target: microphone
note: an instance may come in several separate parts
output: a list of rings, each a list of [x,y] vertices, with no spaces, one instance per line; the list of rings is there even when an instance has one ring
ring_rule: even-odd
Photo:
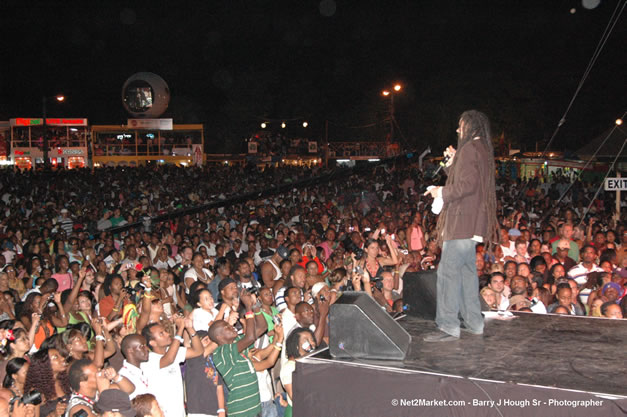
[[[445,156],[441,162],[440,162],[438,167],[434,173],[433,174],[431,178],[433,178],[437,176],[443,167],[445,167],[448,162],[450,161],[450,157],[449,156]]]
[[[437,176],[442,168],[447,166],[452,157],[453,156],[447,155],[446,154],[443,158],[443,159],[439,164],[438,168],[436,170],[433,174],[431,178],[433,178]]]

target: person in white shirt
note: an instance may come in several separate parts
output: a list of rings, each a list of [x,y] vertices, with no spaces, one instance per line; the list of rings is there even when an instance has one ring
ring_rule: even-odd
[[[509,293],[509,287],[507,287],[507,292],[506,294],[505,278],[503,274],[499,272],[496,272],[491,275],[488,286],[495,292],[496,298],[496,305],[498,310],[507,310],[509,306],[509,298],[507,293]]]
[[[582,262],[578,264],[567,272],[568,276],[576,281],[579,286],[586,284],[589,272],[605,272],[595,262],[597,255],[596,249],[590,245],[585,245],[581,251]]]
[[[286,338],[285,361],[282,365],[280,373],[280,379],[288,395],[288,410],[291,411],[293,394],[292,379],[292,375],[295,370],[296,364],[296,359],[300,358],[314,351],[317,345],[314,334],[308,329],[303,328],[291,333],[291,337]]]
[[[208,269],[204,267],[205,263],[202,254],[198,253],[195,253],[192,259],[192,267],[188,269],[185,273],[184,278],[185,287],[187,292],[189,292],[189,289],[195,281],[200,281],[206,284],[208,284],[212,281],[213,277],[213,273]]]
[[[302,299],[302,293],[304,290],[306,283],[306,271],[302,266],[298,265],[293,265],[283,287],[276,291],[275,297],[275,301],[277,309],[282,313],[287,307],[286,300],[287,296],[286,291],[291,286],[296,287],[301,290],[301,301]],[[283,327],[287,330],[286,326]]]
[[[83,264],[84,258],[83,254],[79,249],[79,243],[77,239],[71,239],[69,244],[71,248],[66,251],[69,258],[69,263],[76,262],[78,262],[80,266],[81,265]]]
[[[135,385],[135,390],[129,394],[130,399],[136,398],[136,396],[149,393],[148,388],[148,379],[141,368],[141,364],[147,361],[149,356],[149,351],[144,337],[138,334],[131,334],[124,337],[121,343],[121,351],[125,359],[122,367],[117,374],[126,378]]]
[[[516,255],[515,248],[515,240],[523,234],[517,229],[510,229],[509,231],[506,229],[501,229],[500,235],[501,241],[500,243],[504,258],[508,256],[514,257]]]
[[[148,255],[151,260],[152,260],[157,257],[162,246],[163,247],[164,246],[166,238],[165,237],[160,241],[158,236],[156,233],[152,233],[150,240],[150,244],[147,247],[148,251]]]
[[[134,265],[138,263],[138,253],[136,247],[134,247],[136,246],[131,244],[126,247],[125,252],[125,259],[121,260],[121,264],[130,264]]]
[[[176,329],[176,335],[173,339],[159,323],[151,323],[141,331],[151,351],[147,361],[141,364],[141,368],[148,380],[148,391],[156,397],[164,414],[169,417],[185,417],[184,396],[181,370],[179,364],[189,358],[197,357],[203,353],[203,347],[201,341],[194,331],[192,319],[179,316],[175,319]],[[182,347],[184,329],[188,332],[191,339],[191,348]]]
[[[299,326],[298,325],[295,315],[295,308],[297,304],[301,302],[302,296],[302,292],[300,288],[295,287],[291,287],[287,289],[285,296],[286,307],[281,314],[281,320],[286,336],[295,328]]]
[[[169,250],[167,246],[161,245],[156,252],[156,255],[152,258],[151,258],[153,266],[158,269],[167,269],[172,268],[176,265],[176,261],[171,257],[170,258]]]
[[[226,304],[222,303],[221,313],[216,309],[213,297],[209,290],[205,288],[202,288],[197,291],[192,292],[190,295],[190,304],[195,307],[192,313],[192,318],[194,330],[197,331],[203,330],[208,331],[211,323],[216,319],[221,320],[224,315],[224,309],[226,308]]]
[[[529,263],[530,259],[527,249],[528,243],[523,237],[518,237],[515,242],[515,254],[512,258],[518,263]]]

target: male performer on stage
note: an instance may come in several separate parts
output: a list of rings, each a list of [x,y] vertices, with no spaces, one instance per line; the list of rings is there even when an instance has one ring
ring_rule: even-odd
[[[459,121],[457,150],[450,145],[444,152],[448,176],[445,187],[432,187],[425,193],[435,198],[439,197],[443,199],[443,208],[439,216],[436,232],[439,243],[443,242],[441,260],[437,270],[437,302],[436,323],[440,331],[426,336],[424,340],[429,342],[454,341],[460,337],[460,312],[465,326],[464,330],[477,335],[482,334],[484,325],[480,307],[476,266],[476,243],[485,242],[487,250],[494,243],[498,243],[498,224],[496,216],[495,170],[492,141],[488,118],[481,112],[471,110],[463,113]]]

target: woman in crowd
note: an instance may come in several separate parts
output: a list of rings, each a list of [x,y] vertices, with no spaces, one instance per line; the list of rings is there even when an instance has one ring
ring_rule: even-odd
[[[207,285],[213,280],[214,276],[212,272],[205,267],[205,263],[201,253],[198,252],[193,255],[192,260],[192,267],[188,269],[185,273],[184,277],[184,281],[186,289],[188,290],[194,282],[199,281],[204,283]]]
[[[291,332],[287,339],[285,348],[288,361],[282,368],[280,374],[281,382],[287,394],[288,406],[285,411],[284,417],[292,417],[293,396],[292,377],[296,364],[296,360],[310,353],[316,349],[316,342],[314,334],[309,329],[303,328],[298,328]]]
[[[328,228],[325,233],[325,240],[319,245],[323,250],[322,260],[326,263],[333,252],[337,247],[339,243],[335,241],[336,235],[336,231],[332,228]]]
[[[566,275],[565,269],[563,265],[559,263],[556,263],[550,268],[545,285],[545,287],[550,288],[552,294],[555,294],[556,289],[555,282]]]
[[[3,272],[7,274],[8,282],[8,287],[13,290],[17,291],[20,298],[24,296],[26,289],[23,281],[18,278],[16,269],[13,265],[9,264],[5,268]]]
[[[65,256],[66,254],[65,247],[65,243],[64,239],[58,238],[60,239],[55,239],[52,243],[50,250],[50,254],[56,256],[58,261],[58,256]],[[66,233],[62,231],[63,235]]]
[[[119,315],[120,317],[123,308],[129,301],[129,294],[124,289],[124,281],[121,275],[117,274],[112,276],[107,276],[102,287],[104,291],[104,297],[100,299],[98,304],[100,317],[105,317],[110,321],[115,320]]]
[[[39,348],[45,339],[55,333],[57,328],[65,328],[67,325],[67,318],[61,300],[61,294],[57,292],[54,293],[46,293],[42,295],[34,293],[27,297],[26,303],[28,303],[30,296],[33,295],[32,302],[26,311],[33,312],[28,316],[21,318],[22,322],[27,321],[24,325],[31,329],[31,319],[34,317],[32,313],[38,313],[39,322],[33,323],[34,328],[34,347]]]
[[[341,294],[342,288],[346,286],[349,280],[348,274],[346,269],[342,267],[333,270],[328,279],[330,286],[330,303],[333,304]]]
[[[58,291],[62,292],[66,289],[72,288],[73,284],[72,274],[69,270],[69,261],[66,255],[58,255],[56,261],[55,269],[56,273],[51,276],[59,283]]]
[[[8,401],[14,397],[21,397],[25,393],[24,388],[27,372],[29,368],[29,362],[23,358],[13,358],[7,362],[5,367],[6,373],[3,379],[2,385],[3,389],[0,390],[0,397]]]
[[[386,309],[390,313],[397,313],[402,312],[402,296],[394,290],[394,271],[389,266],[381,273],[381,285],[380,290],[377,289],[373,290],[373,294],[376,300],[380,302]]]
[[[28,264],[27,269],[28,280],[26,286],[27,290],[34,288],[37,284],[38,279],[42,276],[43,269],[41,263],[41,259],[37,256],[33,256]]]
[[[48,416],[59,417],[63,416],[71,391],[68,379],[66,362],[57,349],[41,349],[32,355],[30,365],[27,372],[24,387],[24,392],[28,392],[33,389],[38,390],[42,395],[42,405],[40,411],[40,417],[44,417]]]
[[[531,275],[531,268],[530,270],[529,264],[523,262],[518,264],[516,274],[524,277],[528,279]]]
[[[5,372],[5,368],[8,358],[9,353],[11,346],[15,341],[15,337],[14,333],[16,324],[19,323],[14,320],[7,319],[0,322],[0,382],[4,378]]]
[[[16,298],[15,297],[17,292],[9,287],[8,282],[8,277],[6,273],[0,273],[0,321],[4,320],[15,319],[15,311],[14,307]]]
[[[78,239],[72,238],[69,243],[69,248],[67,252],[67,256],[69,257],[69,263],[71,264],[77,262],[79,266],[84,262],[84,256],[80,249]]]
[[[386,257],[380,256],[379,242],[376,240],[380,233],[378,229],[374,234],[372,239],[368,239],[364,244],[365,256],[358,264],[362,267],[364,271],[368,273],[371,279],[380,276],[384,266],[396,265],[398,261],[396,251],[396,249],[392,247],[391,235],[387,234],[385,236],[385,241],[389,250],[390,256]]]
[[[96,316],[96,312],[94,310],[95,301],[94,297],[92,293],[88,291],[83,290],[78,293],[76,301],[76,307],[71,310],[69,320],[69,325],[80,323],[91,323],[92,318]]]
[[[425,248],[426,244],[424,233],[422,226],[422,214],[417,210],[412,217],[412,221],[407,230],[405,235],[408,246],[408,251],[415,251],[420,252]]]
[[[69,366],[74,360],[83,359],[89,359],[99,368],[103,366],[106,358],[110,357],[116,352],[117,348],[107,327],[102,318],[95,318],[92,322],[90,327],[83,323],[69,329],[60,334],[63,345],[63,349],[58,349],[67,360]],[[96,335],[93,351],[89,346],[88,341],[91,337],[92,332]]]
[[[315,284],[324,280],[318,273],[318,264],[315,260],[311,260],[307,262],[305,267],[307,272],[306,277],[306,288],[311,288]]]
[[[21,359],[26,359],[27,355],[31,348],[32,344],[29,338],[28,332],[22,328],[13,328],[11,325],[11,328],[5,330],[4,339],[0,340],[0,353],[5,358],[0,360],[0,380],[4,377],[5,365],[9,360],[18,358]],[[8,325],[13,321],[9,320],[1,323],[3,326]]]
[[[597,298],[592,301],[592,302],[590,306],[589,316],[594,317],[604,317],[601,313],[601,307],[604,303],[604,302],[601,298]]]
[[[152,265],[159,269],[165,269],[174,267],[176,263],[171,256],[171,250],[168,244],[161,243],[161,245],[157,248],[156,255],[153,260]]]

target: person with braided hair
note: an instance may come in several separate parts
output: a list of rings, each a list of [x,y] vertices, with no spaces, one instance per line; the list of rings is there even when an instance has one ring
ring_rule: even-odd
[[[472,334],[479,335],[483,334],[483,319],[480,308],[476,263],[476,244],[484,242],[488,252],[493,244],[498,244],[498,222],[496,214],[495,170],[492,140],[489,121],[486,115],[476,110],[469,110],[462,114],[459,121],[457,150],[450,145],[444,153],[448,178],[444,187],[430,187],[426,193],[435,198],[441,198],[443,203],[434,236],[442,246],[442,256],[437,272],[437,297],[436,322],[439,331],[425,336],[424,340],[429,342],[454,341],[460,337],[460,312],[464,323],[464,330]]]
[[[60,355],[59,351],[53,348],[42,348],[31,356],[30,365],[27,372],[23,392],[29,392],[33,389],[38,390],[42,395],[43,402],[40,409],[40,416],[44,417],[49,415],[58,417],[64,414],[71,392],[65,359]]]

